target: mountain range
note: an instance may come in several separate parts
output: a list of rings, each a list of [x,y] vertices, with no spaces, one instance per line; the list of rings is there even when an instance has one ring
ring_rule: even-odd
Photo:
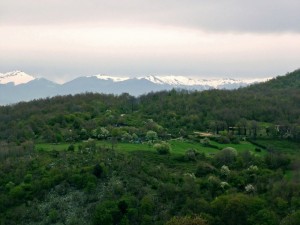
[[[272,78],[238,80],[229,78],[221,79],[195,79],[182,76],[150,76],[130,78],[128,77],[121,77],[102,75],[86,76],[82,76],[62,84],[59,84],[44,78],[38,78],[20,71],[7,72],[9,73],[0,74],[0,105],[4,105],[16,103],[22,101],[29,101],[35,99],[50,97],[61,95],[75,94],[87,92],[94,92],[112,94],[117,94],[128,93],[131,95],[137,96],[151,92],[175,89],[197,90],[199,91],[213,89],[234,89],[247,86],[254,83],[263,82]]]

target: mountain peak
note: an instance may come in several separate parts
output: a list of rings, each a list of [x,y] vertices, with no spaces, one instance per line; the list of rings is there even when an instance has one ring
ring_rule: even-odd
[[[112,80],[114,82],[119,82],[124,81],[130,79],[129,77],[123,77],[111,76],[100,74],[99,75],[89,76],[90,77],[96,77],[97,79],[104,80]]]
[[[17,85],[27,83],[35,79],[36,78],[32,76],[25,73],[21,71],[16,70],[16,71],[9,72],[2,74],[0,74],[0,84],[14,83],[14,85]]]
[[[183,76],[167,75],[161,76],[149,75],[151,76],[141,77],[137,78],[140,79],[145,79],[153,83],[161,85],[165,85],[165,84],[173,86],[208,86],[212,88],[222,88],[226,85],[228,85],[245,86],[253,83],[262,82],[269,80],[271,78],[264,78],[252,79],[240,80],[231,78],[213,79],[203,79],[191,78]]]
[[[145,79],[153,83],[158,84],[164,85],[165,84],[175,86],[190,86],[199,84],[200,83],[196,80],[188,77],[183,76],[167,75],[158,76],[154,75],[149,75],[151,76],[141,77],[137,78],[140,79]]]

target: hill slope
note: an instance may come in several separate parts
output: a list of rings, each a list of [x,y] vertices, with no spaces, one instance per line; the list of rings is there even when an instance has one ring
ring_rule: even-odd
[[[177,91],[175,90],[152,93],[136,97],[125,94],[119,96],[100,94],[84,94],[72,96],[61,96],[50,99],[40,100],[0,108],[0,138],[5,139],[22,137],[29,138],[46,138],[50,131],[64,137],[69,129],[85,129],[91,135],[92,130],[100,126],[115,126],[119,124],[136,127],[144,126],[146,120],[151,119],[163,127],[165,132],[175,135],[179,133],[190,133],[196,130],[217,130],[240,126],[247,121],[248,126],[257,122],[286,126],[295,131],[295,140],[300,136],[297,132],[300,121],[300,90],[296,84],[299,74],[299,70],[285,76],[260,84],[253,85],[248,88],[241,88],[237,90],[212,90],[200,92]],[[23,129],[19,129],[20,124],[15,121],[20,121]],[[276,88],[280,84],[281,88]],[[127,117],[122,117],[123,113]]]
[[[158,92],[136,97],[125,94],[117,96],[113,95],[88,93],[72,96],[60,96],[7,106],[0,106],[0,224],[33,224],[102,224],[111,225],[116,224],[169,225],[184,224],[223,225],[242,224],[246,225],[267,224],[277,225],[290,224],[298,224],[300,212],[299,149],[300,144],[290,140],[300,141],[299,110],[300,88],[288,82],[297,82],[298,71],[285,76],[262,84],[236,90],[212,90],[200,92],[178,91],[174,90]],[[210,135],[209,139],[200,137],[199,132],[193,131],[202,131]]]

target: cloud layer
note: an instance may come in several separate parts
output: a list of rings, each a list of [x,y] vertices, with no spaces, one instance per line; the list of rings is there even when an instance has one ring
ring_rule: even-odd
[[[11,70],[20,69],[33,74],[39,74],[53,80],[71,79],[75,76],[103,73],[115,75],[129,75],[168,74],[198,76],[212,75],[216,77],[224,77],[267,76],[280,74],[299,68],[300,56],[300,15],[297,11],[300,7],[300,1],[296,0],[285,1],[281,0],[248,1],[232,0],[223,1],[213,0],[188,0],[184,1],[158,0],[124,0],[120,1],[112,0],[108,1],[98,0],[42,0],[2,0],[0,4],[0,72],[6,72]]]
[[[28,25],[37,24],[44,24],[89,23],[102,22],[162,24],[173,26],[194,27],[202,30],[219,31],[254,32],[300,32],[300,16],[299,12],[300,4],[299,0],[290,0],[286,1],[280,0],[254,0],[250,1],[230,0],[225,1],[211,0],[207,1],[191,0],[184,1],[162,0],[112,0],[108,1],[100,0],[45,0],[41,1],[37,0],[5,0],[0,2],[0,24],[24,24]]]

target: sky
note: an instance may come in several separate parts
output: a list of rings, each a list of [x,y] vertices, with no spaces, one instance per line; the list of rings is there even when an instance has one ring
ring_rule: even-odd
[[[201,78],[258,78],[283,75],[300,67],[300,0],[294,0],[223,0],[188,0],[182,1],[164,0],[42,0],[0,0],[0,73],[18,70],[40,77],[44,77],[57,82],[64,82],[79,76],[101,74],[134,77],[152,75],[180,75]]]

